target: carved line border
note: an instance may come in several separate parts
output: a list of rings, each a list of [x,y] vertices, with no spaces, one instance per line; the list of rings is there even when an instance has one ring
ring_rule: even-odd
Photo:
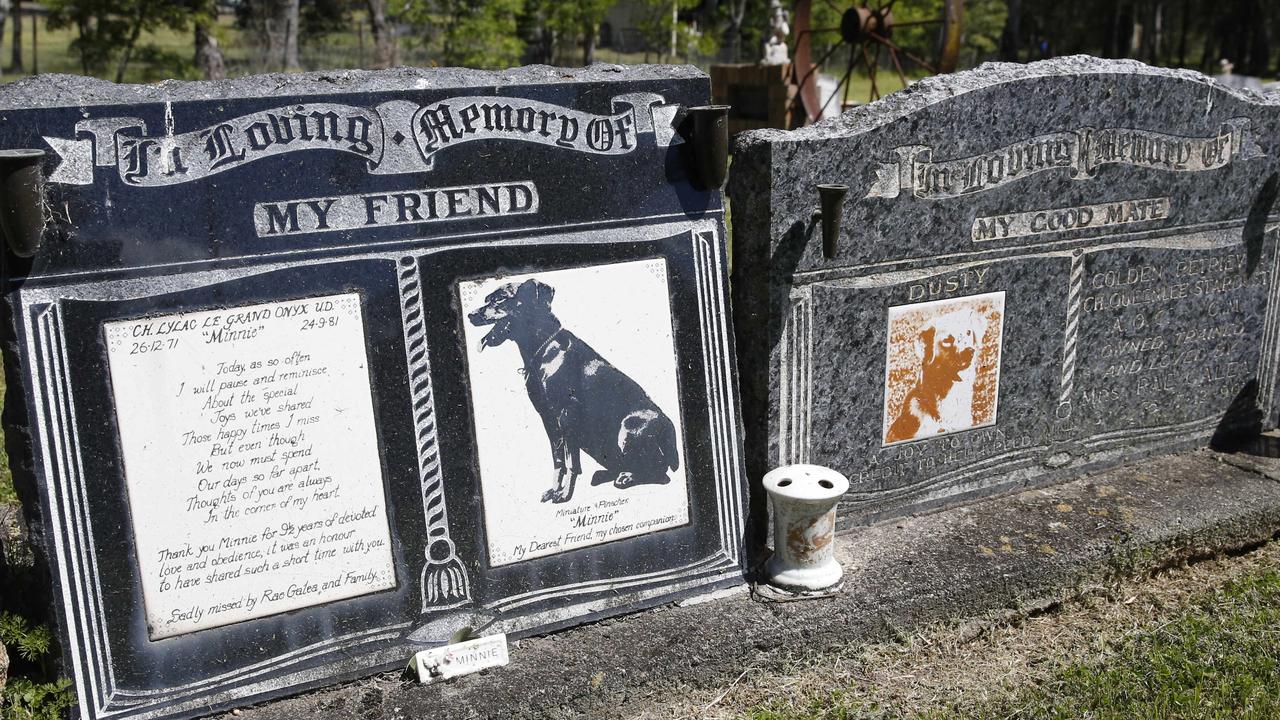
[[[77,668],[79,705],[90,711],[90,717],[105,718],[126,715],[143,718],[171,712],[167,710],[146,713],[145,706],[159,702],[169,703],[264,670],[280,670],[329,651],[330,647],[353,642],[370,642],[397,637],[408,622],[333,638],[229,673],[157,691],[117,691],[113,656],[104,623],[100,573],[86,500],[86,490],[75,409],[71,399],[61,314],[55,305],[39,311],[35,319],[35,335],[28,338],[28,348],[32,350],[34,382],[44,390],[44,397],[38,401],[35,422],[49,441],[40,445],[45,467],[50,469],[49,495],[50,532],[60,556],[69,560],[57,564],[64,605],[72,609],[67,631],[73,663]]]
[[[793,293],[782,334],[780,357],[778,459],[780,465],[785,465],[809,462],[811,445],[813,310],[812,286],[806,286]]]
[[[229,683],[242,683],[234,692],[257,696],[290,682],[290,676],[320,677],[309,670],[296,670],[293,675],[276,673],[250,684],[242,684],[247,677],[280,670],[332,652],[333,647],[346,644],[348,659],[368,653],[358,645],[381,643],[402,637],[414,624],[400,623],[333,638],[219,675],[155,691],[116,691],[114,662],[101,618],[101,590],[84,493],[80,446],[64,359],[50,354],[61,351],[64,332],[56,303],[64,299],[94,300],[139,297],[154,285],[154,278],[97,281],[22,291],[19,301],[26,335],[25,342],[32,362],[34,418],[46,496],[67,624],[65,629],[76,677],[89,680],[76,683],[81,707],[97,718],[123,717],[146,718],[196,710],[227,699]],[[714,230],[716,220],[694,221],[695,229],[686,231],[709,247],[710,256],[695,255],[699,287],[717,304],[702,307],[704,361],[716,370],[711,392],[728,414],[717,414],[715,400],[709,400],[714,434],[729,451],[719,466],[721,517],[731,520],[721,526],[724,549],[691,566],[671,571],[651,583],[684,573],[691,580],[676,587],[639,593],[639,599],[703,585],[714,572],[727,579],[740,562],[738,541],[741,537],[742,491],[741,458],[735,441],[738,416],[733,410],[737,387],[728,381],[732,361],[725,326],[726,300],[714,280],[725,264]],[[225,271],[208,271],[181,277],[169,290],[178,292],[285,269],[358,260],[388,260],[398,263],[407,253],[383,251],[354,256],[330,257],[290,264],[285,262]],[[669,237],[671,229],[690,226],[685,217],[685,222],[635,225],[611,233],[614,242]],[[565,241],[565,235],[515,235],[500,244],[509,245]],[[426,257],[439,251],[474,247],[479,243],[462,243],[438,248],[418,248],[412,257]],[[582,235],[580,242],[599,242],[599,229],[590,229],[569,235]],[[91,588],[96,604],[91,612],[84,599]],[[535,625],[555,618],[527,616]],[[373,660],[352,665],[350,669],[374,664]],[[146,708],[164,703],[164,710]],[[627,586],[645,584],[642,579]]]
[[[924,502],[987,486],[980,485],[958,488],[948,488],[946,492],[929,494],[930,490],[949,483],[965,483],[975,478],[983,478],[1040,463],[1033,455],[1049,450],[1051,446],[1042,444],[1019,449],[985,459],[914,484],[888,491],[877,491],[870,493],[852,493],[845,500],[849,508],[857,510],[872,509],[886,502],[910,498],[912,502]],[[1219,417],[1211,416],[1171,426],[1156,428],[1119,431],[1113,435],[1101,436],[1082,442],[1094,454],[1105,453],[1121,447],[1132,450],[1145,451],[1138,445],[1156,443],[1169,437],[1191,432],[1210,433],[1216,425]],[[1106,458],[1095,457],[1081,465],[1087,467]]]
[[[740,451],[736,443],[737,415],[734,411],[736,387],[730,381],[732,364],[726,320],[728,308],[724,293],[716,281],[724,265],[715,231],[695,231],[689,233],[694,248],[703,362],[707,382],[713,465],[717,483],[717,503],[719,514],[721,549],[711,555],[681,568],[609,579],[561,585],[501,599],[486,605],[487,609],[502,612],[541,601],[551,596],[580,594],[597,590],[617,590],[698,573],[727,569],[741,563],[739,545],[743,534],[742,521],[743,507],[741,463]],[[540,613],[526,617],[517,627],[538,625],[554,613]]]
[[[1070,395],[1074,390],[1075,359],[1073,349],[1079,327],[1070,321],[1079,316],[1079,307],[1073,307],[1071,299],[1077,283],[1083,284],[1085,257],[1096,253],[1137,248],[1153,248],[1177,251],[1200,251],[1229,248],[1242,244],[1232,233],[1243,226],[1240,220],[1223,222],[1190,238],[1180,236],[1114,243],[1098,247],[1041,251],[1018,255],[1009,255],[951,265],[923,266],[908,271],[880,273],[856,278],[811,281],[791,289],[789,322],[783,332],[779,382],[779,458],[781,463],[808,462],[812,439],[806,434],[812,411],[812,290],[815,285],[861,289],[898,285],[913,277],[928,277],[954,269],[1039,258],[1065,258],[1071,261],[1059,408],[1070,414]],[[865,495],[865,499],[850,498],[851,507],[867,506],[920,493],[945,483],[964,482],[977,474],[987,475],[1014,469],[1028,461],[1028,456],[1050,448],[1042,444],[1004,453],[907,486]],[[1280,241],[1273,245],[1268,307],[1259,357],[1259,403],[1271,404],[1280,371],[1266,361],[1280,339],[1280,286],[1276,273],[1280,271]],[[1188,432],[1208,434],[1216,427],[1219,418],[1213,415],[1175,424],[1102,433],[1077,440],[1095,454],[1117,445],[1157,441]],[[1265,225],[1266,233],[1274,233],[1280,225]]]
[[[697,242],[696,266],[698,270],[699,290],[703,298],[700,312],[703,333],[704,363],[709,391],[709,415],[711,419],[713,441],[717,451],[714,457],[714,469],[719,488],[718,494],[721,525],[722,550],[735,565],[740,562],[739,544],[743,536],[742,519],[744,504],[742,493],[743,478],[741,474],[742,460],[737,442],[738,420],[735,412],[736,384],[732,382],[733,348],[729,339],[730,310],[724,292],[728,281],[722,274],[725,264],[716,232],[694,232]]]
[[[1260,352],[1263,359],[1271,358],[1272,362],[1264,364],[1263,370],[1259,376],[1258,408],[1264,413],[1264,422],[1273,419],[1274,411],[1272,405],[1276,399],[1277,376],[1280,371],[1280,358],[1277,354],[1277,344],[1280,340],[1280,234],[1271,229],[1264,231],[1277,236],[1273,242],[1272,259],[1269,269],[1270,289],[1267,308],[1264,318],[1264,332]]]
[[[99,622],[101,592],[96,564],[93,560],[92,545],[86,546],[86,538],[92,536],[84,509],[84,489],[79,453],[71,453],[69,447],[73,442],[78,448],[78,437],[68,437],[68,426],[75,432],[73,421],[68,416],[68,391],[59,328],[60,318],[55,305],[40,310],[34,322],[35,339],[28,338],[28,346],[35,345],[39,353],[29,353],[37,376],[36,381],[44,390],[42,401],[36,403],[37,421],[51,442],[40,444],[43,463],[56,477],[61,496],[55,498],[51,488],[49,510],[56,552],[71,559],[71,563],[59,563],[59,580],[65,604],[73,604],[72,595],[77,600],[76,607],[86,608],[86,594],[92,590],[94,601],[83,626],[85,637],[81,638],[78,632],[68,632],[71,647],[67,649],[78,666],[83,656],[95,662],[83,664],[91,688],[76,686],[81,707],[91,707],[100,712],[110,701],[109,687],[114,687],[110,650],[103,628]],[[87,565],[89,578],[84,578],[77,568]],[[92,706],[87,696],[91,689],[95,691]],[[68,463],[68,456],[77,458],[74,464]]]
[[[820,270],[797,271],[793,277],[798,286],[852,280],[864,281],[873,278],[906,274],[924,274],[936,267],[969,267],[1002,261],[1040,257],[1069,255],[1075,248],[1090,252],[1137,247],[1192,249],[1191,245],[1240,230],[1246,222],[1244,218],[1229,219],[1099,235],[1085,235],[1074,238],[1045,241],[977,251],[966,251],[885,261]],[[1265,228],[1269,233],[1280,227],[1280,215],[1267,216]],[[1110,237],[1110,242],[1087,245]]]
[[[1076,367],[1078,339],[1085,271],[1085,254],[1078,250],[1072,253],[1070,265],[1069,283],[1067,305],[1067,316],[1065,328],[1064,352],[1061,375],[1059,405],[1059,418],[1069,416],[1071,399],[1074,392],[1074,380]]]

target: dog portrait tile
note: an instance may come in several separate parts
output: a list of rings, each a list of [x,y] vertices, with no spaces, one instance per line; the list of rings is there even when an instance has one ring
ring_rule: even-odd
[[[888,313],[888,338],[884,403],[883,444],[887,446],[992,425],[996,422],[999,388],[1000,364],[1005,292],[993,292],[984,294],[890,307]]]
[[[466,357],[490,565],[500,566],[685,525],[690,516],[685,470],[685,451],[666,260],[653,259],[462,281],[458,285],[467,351]]]

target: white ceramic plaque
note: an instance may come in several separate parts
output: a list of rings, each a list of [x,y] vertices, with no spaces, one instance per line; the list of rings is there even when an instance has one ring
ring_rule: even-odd
[[[690,518],[669,287],[664,259],[648,260],[499,277],[460,283],[468,363],[490,564],[500,566],[685,525]]]
[[[291,301],[105,323],[104,327],[137,554],[150,636],[159,639],[366,594],[396,586],[377,443],[359,295],[342,294]]]
[[[443,680],[480,671],[485,669],[504,666],[509,663],[508,645],[505,634],[499,634],[421,651],[415,654],[415,663],[420,683],[427,684],[437,680]]]
[[[899,306],[889,307],[883,436],[885,445],[904,443],[996,424],[999,391],[1000,363],[1005,293],[1002,291]]]

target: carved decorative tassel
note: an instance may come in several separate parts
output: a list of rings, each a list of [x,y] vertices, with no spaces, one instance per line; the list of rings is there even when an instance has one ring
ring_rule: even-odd
[[[407,256],[400,259],[399,281],[409,374],[410,399],[412,404],[428,538],[421,578],[422,613],[463,605],[470,602],[470,588],[466,568],[456,554],[456,547],[450,537],[437,441],[431,380],[417,264],[413,257]]]

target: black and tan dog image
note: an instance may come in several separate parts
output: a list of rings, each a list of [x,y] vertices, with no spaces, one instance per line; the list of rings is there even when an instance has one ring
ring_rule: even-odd
[[[940,433],[972,427],[977,423],[973,417],[974,366],[979,344],[985,332],[987,321],[980,314],[969,311],[960,311],[939,316],[921,327],[915,346],[920,365],[916,381],[907,394],[885,438],[886,444],[929,437]]]
[[[563,327],[551,310],[554,288],[533,278],[518,284],[508,283],[488,295],[483,306],[469,313],[468,320],[476,326],[493,326],[481,340],[480,350],[510,341],[519,348],[528,396],[543,423],[551,448],[555,475],[553,486],[542,495],[542,501],[569,502],[582,467],[580,453],[585,452],[605,469],[593,476],[592,485],[610,482],[617,488],[670,482],[667,472],[679,469],[678,442],[674,425],[638,383],[613,365],[579,337]]]

